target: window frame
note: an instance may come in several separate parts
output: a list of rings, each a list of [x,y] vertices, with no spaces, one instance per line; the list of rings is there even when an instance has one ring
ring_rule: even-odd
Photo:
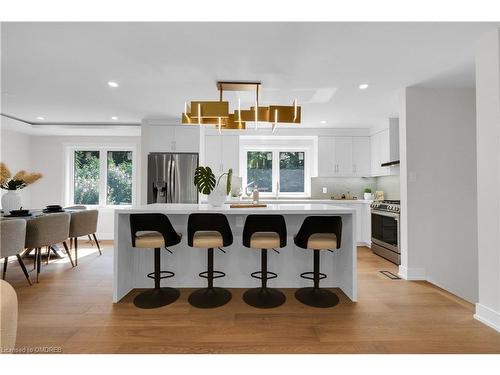
[[[257,152],[272,152],[272,192],[260,192],[259,195],[264,198],[309,198],[311,195],[311,177],[313,173],[314,165],[314,161],[313,157],[315,144],[313,139],[305,139],[306,137],[299,140],[286,137],[280,138],[275,137],[274,141],[266,141],[259,138],[246,137],[246,138],[240,137],[240,170],[243,188],[248,184],[247,173],[248,152],[254,151]],[[279,156],[280,152],[304,152],[304,192],[277,192],[276,185],[279,180],[280,170],[280,161]]]
[[[133,144],[118,144],[108,145],[85,143],[80,144],[66,144],[64,148],[64,159],[66,162],[64,177],[65,181],[65,196],[64,200],[66,205],[75,205],[74,198],[74,155],[76,151],[99,151],[99,203],[95,205],[84,205],[90,208],[126,208],[136,205],[137,171],[137,147]],[[107,193],[108,187],[107,174],[108,160],[107,156],[108,151],[119,151],[132,152],[132,179],[131,204],[117,205],[107,205]]]

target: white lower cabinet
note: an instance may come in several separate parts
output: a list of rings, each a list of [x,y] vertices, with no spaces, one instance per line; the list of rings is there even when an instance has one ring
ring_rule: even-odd
[[[370,204],[342,204],[346,207],[353,208],[356,210],[356,238],[358,245],[365,245],[370,246],[371,240],[371,219]]]

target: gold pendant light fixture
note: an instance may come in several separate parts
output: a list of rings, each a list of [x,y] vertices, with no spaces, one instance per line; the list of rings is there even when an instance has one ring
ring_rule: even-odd
[[[300,124],[301,120],[301,107],[297,105],[297,100],[294,100],[292,105],[288,106],[282,105],[259,106],[259,97],[261,86],[261,82],[234,81],[217,81],[217,88],[219,91],[219,101],[191,101],[190,106],[186,102],[181,121],[183,124],[206,125],[214,125],[220,130],[233,129],[246,129],[246,122],[254,122],[256,129],[259,122],[264,122],[271,123],[274,131],[278,123]],[[230,113],[229,102],[223,100],[223,91],[251,91],[255,90],[256,96],[255,105],[247,109],[241,109],[240,101],[238,99],[238,108],[232,113]]]

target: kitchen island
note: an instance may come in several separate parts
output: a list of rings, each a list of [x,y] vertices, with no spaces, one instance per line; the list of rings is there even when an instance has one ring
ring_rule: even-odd
[[[259,281],[251,277],[251,273],[260,269],[260,252],[242,245],[242,231],[246,216],[250,214],[280,214],[284,216],[287,224],[287,246],[279,250],[279,254],[269,250],[269,270],[278,273],[278,278],[270,281],[270,286],[278,288],[298,288],[312,285],[311,281],[300,278],[301,272],[312,271],[313,263],[312,251],[299,248],[294,244],[293,237],[298,231],[305,217],[313,215],[334,215],[342,217],[343,226],[341,248],[332,252],[321,251],[321,272],[326,273],[328,277],[320,282],[322,287],[339,287],[352,302],[357,300],[356,261],[356,209],[329,204],[283,204],[279,203],[260,208],[232,208],[228,205],[217,207],[206,204],[154,204],[115,210],[113,301],[118,302],[134,288],[151,288],[154,282],[145,276],[153,270],[153,251],[132,248],[129,215],[133,213],[162,213],[168,216],[175,230],[182,234],[182,242],[170,249],[173,254],[163,250],[161,256],[162,270],[169,270],[175,272],[175,277],[163,281],[162,285],[180,288],[197,288],[205,286],[206,281],[197,275],[206,269],[206,252],[202,249],[192,248],[187,245],[187,221],[190,213],[221,213],[227,216],[234,238],[233,244],[225,249],[226,253],[215,251],[215,269],[225,272],[227,276],[216,280],[216,285],[228,288],[249,288],[258,286]]]

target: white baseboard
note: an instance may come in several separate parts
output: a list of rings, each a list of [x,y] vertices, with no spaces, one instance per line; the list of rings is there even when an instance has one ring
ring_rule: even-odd
[[[476,303],[476,313],[474,314],[474,318],[484,324],[494,329],[498,332],[500,332],[500,313],[489,308],[479,303]]]
[[[357,242],[357,246],[362,246],[366,247],[371,248],[371,242],[370,244],[365,242]]]
[[[425,269],[421,268],[408,268],[400,265],[399,267],[398,276],[406,280],[426,280],[426,276]]]

